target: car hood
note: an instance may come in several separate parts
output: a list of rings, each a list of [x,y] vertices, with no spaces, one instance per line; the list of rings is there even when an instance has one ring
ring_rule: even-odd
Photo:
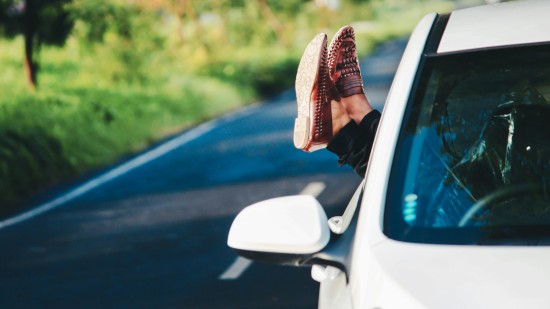
[[[423,308],[550,308],[550,247],[475,246],[456,246],[413,244],[387,240],[375,246],[372,252],[383,274],[383,286],[392,290],[382,294],[397,296],[401,294],[403,299],[412,299]]]

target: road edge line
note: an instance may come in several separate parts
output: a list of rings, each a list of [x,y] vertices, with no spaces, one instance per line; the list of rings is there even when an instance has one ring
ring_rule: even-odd
[[[219,276],[219,280],[234,280],[239,278],[246,270],[252,263],[252,261],[241,257],[237,257],[237,258],[229,268],[223,273]]]

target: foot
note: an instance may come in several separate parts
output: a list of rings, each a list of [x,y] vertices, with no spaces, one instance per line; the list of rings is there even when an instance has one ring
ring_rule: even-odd
[[[299,65],[295,83],[296,91],[298,113],[295,121],[294,132],[294,144],[296,148],[309,152],[324,148],[332,137],[332,126],[331,103],[328,93],[330,82],[328,75],[327,60],[327,35],[322,33],[316,36],[308,45],[302,57]]]

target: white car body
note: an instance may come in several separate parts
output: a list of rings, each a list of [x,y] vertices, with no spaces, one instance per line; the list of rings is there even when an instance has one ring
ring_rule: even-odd
[[[320,283],[319,308],[377,308],[381,309],[406,308],[550,308],[550,295],[547,291],[550,281],[550,246],[476,245],[449,245],[408,242],[390,239],[384,232],[384,218],[392,167],[405,114],[425,52],[425,47],[435,43],[430,40],[439,16],[434,13],[423,18],[410,37],[385,105],[368,166],[361,194],[356,194],[343,216],[308,229],[324,228],[338,234],[349,243],[344,256],[330,248],[330,244],[316,255],[285,258],[283,263],[297,265],[312,265],[312,277]],[[474,50],[550,42],[550,1],[537,0],[504,3],[458,10],[451,13],[441,33],[436,34],[437,46],[431,48],[438,54],[457,54]],[[265,250],[283,244],[295,244],[297,240],[289,235],[268,243],[267,247],[262,242],[267,237],[254,238],[249,235],[262,228],[273,215],[267,211],[263,216],[241,218],[240,227],[247,227],[237,236],[230,236],[229,245],[245,256],[255,258],[257,252],[246,256],[246,252],[263,251],[267,257],[273,252],[301,254],[298,250]],[[305,248],[325,247],[326,239],[312,233],[299,239]],[[294,218],[290,215],[281,221],[281,229],[298,228],[311,224],[308,218]],[[273,228],[268,235],[284,235]],[[250,239],[259,242],[251,246]],[[317,216],[317,212],[312,211],[310,216]]]
[[[382,233],[382,220],[391,165],[402,119],[423,49],[436,14],[430,14],[419,23],[411,37],[404,54],[385,105],[366,176],[366,185],[360,212],[351,261],[349,284],[342,284],[342,278],[328,279],[321,283],[320,308],[347,308],[346,302],[336,303],[322,291],[335,290],[330,294],[340,294],[349,299],[350,308],[550,308],[550,297],[546,289],[550,284],[550,247],[462,246],[404,243],[389,239]],[[504,3],[460,10],[452,12],[437,52],[459,52],[464,50],[488,47],[550,41],[550,1]]]

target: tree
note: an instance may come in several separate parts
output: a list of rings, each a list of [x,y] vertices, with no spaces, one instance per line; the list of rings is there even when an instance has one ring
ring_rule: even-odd
[[[73,26],[73,21],[66,7],[70,0],[26,0],[22,1],[12,0],[0,0],[0,34],[9,37],[14,37],[18,35],[23,35],[24,39],[24,56],[25,62],[24,66],[28,82],[31,88],[36,88],[37,84],[37,76],[39,65],[37,58],[41,45],[44,44],[62,46],[69,34]]]

